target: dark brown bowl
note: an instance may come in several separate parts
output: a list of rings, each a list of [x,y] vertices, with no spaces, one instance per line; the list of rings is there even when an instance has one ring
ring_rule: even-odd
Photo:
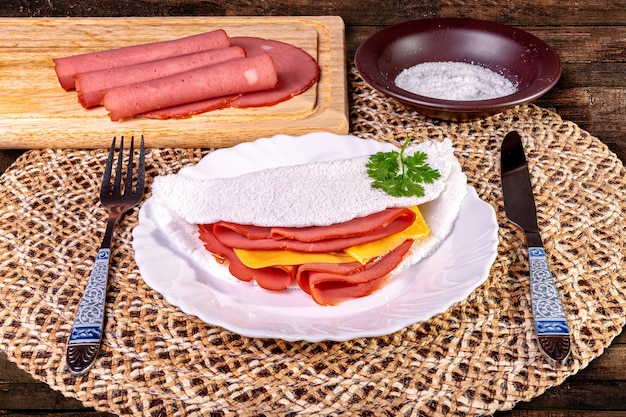
[[[499,113],[506,109],[535,100],[551,89],[557,82],[561,73],[560,59],[554,50],[542,40],[522,30],[494,22],[461,18],[432,18],[405,22],[384,29],[367,38],[358,48],[355,55],[356,68],[364,80],[377,90],[430,117],[453,121],[466,121]],[[468,101],[445,100],[414,94],[396,86],[394,80],[402,70],[424,62],[435,62],[452,61],[479,64],[503,75],[517,85],[517,91],[510,95],[486,100]]]

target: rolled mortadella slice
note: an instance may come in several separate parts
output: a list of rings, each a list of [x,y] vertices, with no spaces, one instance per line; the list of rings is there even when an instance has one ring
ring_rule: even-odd
[[[194,115],[201,114],[210,111],[228,108],[231,106],[232,101],[241,96],[241,94],[233,94],[233,95],[214,98],[186,104],[160,109],[150,111],[143,114],[147,118],[164,120],[169,119],[181,119],[190,117]]]
[[[250,107],[271,106],[286,100],[305,91],[318,81],[320,74],[318,64],[306,51],[287,43],[267,39],[252,37],[231,37],[232,46],[240,46],[245,50],[248,57],[252,57],[262,54],[270,54],[274,60],[279,80],[275,88],[271,90],[252,92],[240,95],[227,102],[221,102],[217,107],[214,100],[202,101],[146,113],[146,117],[159,119],[176,118],[182,118],[219,108],[227,107],[246,108]]]
[[[305,91],[319,79],[319,67],[316,61],[305,51],[290,44],[272,40],[249,37],[235,37],[231,39],[233,45],[241,46],[249,57],[255,56],[259,54],[268,53],[274,58],[279,76],[279,84],[270,92],[257,92],[244,95],[233,101],[232,107],[242,108],[273,105],[289,99]]]
[[[255,57],[238,59],[219,64],[149,81],[113,88],[105,92],[103,103],[109,113],[111,120],[115,121],[141,114],[153,110],[219,97],[274,88],[279,80],[274,63],[270,55],[264,54]]]
[[[230,38],[223,29],[213,31],[168,41],[149,43],[77,55],[58,58],[53,59],[57,76],[62,87],[66,90],[75,88],[74,75],[78,73],[129,65],[157,60],[215,49],[230,47],[231,43]]]
[[[232,60],[247,57],[244,49],[238,46],[223,48],[137,64],[81,73],[74,76],[79,101],[83,107],[88,108],[101,104],[105,90],[120,86],[142,82],[176,74]]]

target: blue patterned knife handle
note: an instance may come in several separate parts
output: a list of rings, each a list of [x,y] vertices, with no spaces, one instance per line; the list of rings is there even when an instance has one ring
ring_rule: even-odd
[[[105,300],[107,287],[110,252],[109,248],[100,248],[76,314],[75,321],[70,333],[66,358],[67,366],[71,373],[78,375],[87,371],[93,364],[97,356],[102,338],[105,313]]]
[[[544,248],[530,246],[528,250],[530,267],[530,284],[532,308],[537,335],[542,349],[550,358],[558,362],[564,361],[570,353],[569,329],[564,309],[552,274],[550,270]]]

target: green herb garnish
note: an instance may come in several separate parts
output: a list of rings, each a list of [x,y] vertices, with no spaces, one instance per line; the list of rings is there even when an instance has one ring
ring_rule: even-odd
[[[371,155],[369,161],[366,166],[368,175],[373,179],[372,187],[381,189],[391,196],[397,197],[424,196],[425,192],[424,188],[422,184],[430,184],[440,177],[440,172],[430,167],[427,162],[427,154],[418,150],[412,156],[404,156],[404,151],[412,137],[408,137],[404,143],[400,151],[381,152]]]

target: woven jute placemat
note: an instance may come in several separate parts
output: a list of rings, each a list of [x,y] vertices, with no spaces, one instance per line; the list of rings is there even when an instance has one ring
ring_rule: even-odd
[[[461,124],[433,121],[384,98],[367,86],[352,69],[349,74],[352,133],[364,138],[398,142],[410,135],[420,138],[451,138],[468,179],[482,198],[495,208],[499,222],[499,253],[487,280],[467,298],[440,314],[385,337],[361,338],[345,342],[308,343],[243,337],[184,314],[143,283],[131,250],[131,230],[137,222],[137,208],[124,218],[117,230],[107,302],[108,319],[101,355],[90,373],[76,378],[65,371],[64,350],[74,314],[103,233],[105,214],[96,197],[106,154],[105,150],[54,150],[28,151],[7,170],[0,186],[0,346],[17,365],[58,391],[97,409],[121,415],[146,416],[369,415],[477,416],[511,408],[518,402],[532,399],[590,364],[620,332],[625,320],[626,286],[623,239],[624,166],[598,139],[551,111],[528,104],[487,119]],[[544,241],[571,326],[573,350],[568,364],[555,367],[542,358],[533,332],[523,235],[506,221],[502,207],[499,174],[499,148],[503,135],[514,128],[522,134],[528,155]],[[150,149],[147,155],[148,185],[154,176],[175,171],[198,160],[210,150],[178,149]]]

